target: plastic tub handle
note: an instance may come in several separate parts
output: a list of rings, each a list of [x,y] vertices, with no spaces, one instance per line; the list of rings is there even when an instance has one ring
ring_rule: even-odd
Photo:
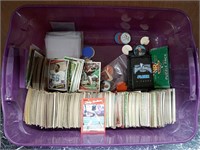
[[[17,92],[18,91],[17,88],[19,88],[19,70],[20,72],[19,67],[19,49],[15,48],[13,46],[9,48],[8,56],[7,57],[5,76],[5,100],[8,101],[14,101],[15,97],[15,95]]]
[[[189,48],[188,50],[189,64],[190,81],[190,100],[197,100],[198,102],[198,110],[200,107],[199,97],[200,93],[200,85],[199,72],[200,74],[199,69],[199,64],[198,53],[198,49]]]
[[[196,82],[197,86],[196,85],[197,89],[196,88],[197,92],[197,98],[199,106],[198,108],[200,111],[200,96],[199,98],[200,94],[200,70],[198,53],[199,49],[196,49],[195,53],[194,51],[194,57],[196,69],[196,80],[197,84]]]

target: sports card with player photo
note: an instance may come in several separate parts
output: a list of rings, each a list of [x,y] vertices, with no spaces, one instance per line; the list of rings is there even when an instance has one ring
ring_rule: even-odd
[[[48,89],[53,90],[66,91],[68,90],[67,81],[67,76],[69,61],[64,59],[51,59],[53,60],[49,60],[49,64],[48,79]]]
[[[86,62],[84,65],[81,79],[79,91],[92,91],[96,92],[100,91],[100,78],[101,66],[101,62]]]
[[[104,98],[83,98],[82,100],[81,111],[82,109],[81,121],[82,119],[81,126],[81,133],[105,133],[105,107]]]

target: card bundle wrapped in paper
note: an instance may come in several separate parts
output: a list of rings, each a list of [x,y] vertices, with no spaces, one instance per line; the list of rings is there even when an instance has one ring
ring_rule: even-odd
[[[114,129],[118,127],[122,128],[137,127],[150,127],[154,128],[163,127],[168,124],[174,124],[176,121],[176,108],[175,89],[157,90],[149,92],[126,92],[114,93],[110,92],[92,93],[88,92],[76,93],[63,93],[55,92],[53,93],[29,88],[26,99],[24,111],[24,119],[25,123],[31,125],[36,125],[45,128],[79,128],[83,125],[83,132],[93,132],[94,127],[96,131],[104,131],[103,123],[103,117],[104,119],[105,127]],[[86,101],[81,104],[81,101],[84,97]],[[101,102],[97,104],[95,100],[100,100]],[[84,125],[81,122],[81,117],[83,117],[83,121]],[[93,125],[93,128],[91,124],[95,125],[95,127]],[[103,115],[104,111],[106,113]]]

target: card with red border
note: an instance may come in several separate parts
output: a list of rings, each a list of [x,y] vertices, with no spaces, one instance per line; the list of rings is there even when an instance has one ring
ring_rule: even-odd
[[[105,102],[104,98],[84,98],[82,99],[81,110],[81,133],[105,133]]]

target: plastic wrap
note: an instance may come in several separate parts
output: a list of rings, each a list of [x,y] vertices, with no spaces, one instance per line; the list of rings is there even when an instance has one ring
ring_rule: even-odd
[[[111,85],[110,91],[112,91],[116,90],[117,83],[118,84],[122,82],[127,82],[127,56],[123,54],[122,54],[106,66],[103,68],[102,73],[102,74],[106,74],[111,77],[110,78],[108,77],[106,78],[105,76],[101,76],[101,80],[106,81],[106,80],[110,81]],[[110,67],[110,69],[112,73],[109,73],[108,67],[109,69]]]

